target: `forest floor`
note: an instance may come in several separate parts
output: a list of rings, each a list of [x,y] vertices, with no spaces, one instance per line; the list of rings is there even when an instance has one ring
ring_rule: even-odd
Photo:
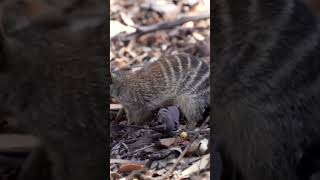
[[[119,70],[132,71],[139,69],[146,63],[158,60],[162,55],[183,52],[193,55],[209,64],[210,56],[210,26],[209,13],[210,1],[202,0],[110,0],[110,59],[106,61],[110,64],[110,72]],[[111,123],[110,168],[111,179],[209,179],[209,162],[210,156],[208,148],[208,143],[210,131],[209,125],[207,120],[192,131],[187,131],[182,122],[175,131],[164,131],[160,126],[150,127],[132,126],[128,125],[125,116],[119,116],[120,104],[110,98]],[[48,22],[63,19],[72,24],[73,31],[79,31],[85,26],[94,26],[101,21],[100,16],[106,13],[105,1],[97,0],[21,0],[17,1],[5,0],[0,3],[1,22],[6,31],[17,31],[36,21],[48,20]],[[28,135],[11,128],[4,119],[0,119],[0,180],[16,180],[22,164],[34,146],[35,140]],[[174,113],[170,120],[175,121],[182,119]],[[175,111],[168,109],[165,115]]]
[[[171,0],[111,0],[110,5],[110,71],[134,71],[143,67],[146,63],[156,61],[163,55],[184,52],[195,56],[207,63],[210,63],[210,14],[209,9],[210,5],[210,1],[200,0],[183,0],[179,1]],[[110,99],[111,125],[111,130],[110,179],[210,179],[210,157],[208,146],[210,131],[208,118],[195,129],[191,131],[187,131],[183,121],[179,125],[182,116],[173,109],[166,109],[149,121],[156,121],[161,113],[168,118],[167,120],[178,124],[175,130],[167,124],[161,126],[157,125],[153,126],[136,126],[128,125],[126,118],[120,110],[123,107],[114,99]]]

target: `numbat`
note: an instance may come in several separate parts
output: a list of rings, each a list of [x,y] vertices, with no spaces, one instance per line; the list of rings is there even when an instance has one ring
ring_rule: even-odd
[[[140,124],[152,118],[154,112],[158,110],[159,108],[173,105],[178,107],[187,119],[187,127],[194,127],[198,121],[202,119],[203,110],[207,107],[210,101],[210,97],[209,92],[210,88],[209,83],[209,66],[193,57],[185,54],[176,55],[166,56],[155,62],[148,64],[140,70],[123,76],[117,76],[112,73],[112,84],[110,88],[111,96],[115,97],[123,106],[126,112],[129,123],[133,123]]]

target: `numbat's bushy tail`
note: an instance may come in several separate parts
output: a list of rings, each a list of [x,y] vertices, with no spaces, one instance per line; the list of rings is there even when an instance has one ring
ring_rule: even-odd
[[[209,78],[210,74],[208,65],[186,54],[180,54],[163,57],[159,60],[149,64],[140,70],[121,77],[113,76],[113,83],[110,88],[111,92],[111,96],[115,97],[124,107],[129,122],[140,124],[150,119],[155,111],[162,107],[173,105],[178,106],[188,121],[188,126],[193,127],[198,121],[202,119],[202,115],[203,111],[210,101],[209,89],[210,91]]]

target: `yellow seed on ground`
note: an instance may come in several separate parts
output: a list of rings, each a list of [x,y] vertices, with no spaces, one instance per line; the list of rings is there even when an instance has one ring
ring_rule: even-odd
[[[187,132],[184,131],[180,133],[180,138],[185,139],[186,139],[188,135]]]

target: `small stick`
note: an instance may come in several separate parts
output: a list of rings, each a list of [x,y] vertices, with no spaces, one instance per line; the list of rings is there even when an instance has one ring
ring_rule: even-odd
[[[146,146],[131,152],[127,152],[129,153],[123,155],[121,158],[124,158],[130,156],[128,155],[132,155],[144,150],[155,146],[154,142],[153,144]]]
[[[180,155],[175,163],[171,169],[165,174],[159,178],[157,179],[162,180],[167,179],[173,172],[176,167],[181,160],[185,155],[189,149],[192,143],[189,143],[184,150]],[[193,141],[198,138],[199,135],[201,131],[205,126],[205,124],[209,121],[210,117],[209,115],[204,122],[202,124],[199,130],[196,135],[192,141]]]
[[[126,41],[130,40],[137,36],[141,36],[141,35],[156,31],[160,30],[169,29],[179,25],[181,25],[187,22],[192,21],[197,21],[205,19],[210,18],[210,13],[204,13],[199,15],[193,16],[184,16],[174,21],[171,21],[159,23],[147,26],[142,26],[137,28],[135,32],[129,34],[123,35],[124,34],[120,34],[117,36],[112,37],[111,40],[118,38],[121,40]]]
[[[191,145],[191,143],[189,143],[184,150],[180,155],[175,163],[168,172],[159,178],[156,179],[158,180],[162,180],[166,179],[171,175],[178,164],[180,162],[187,152]]]
[[[147,161],[139,161],[131,160],[117,159],[110,159],[110,164],[116,163],[117,164],[126,164],[131,163],[144,165],[146,162]]]

